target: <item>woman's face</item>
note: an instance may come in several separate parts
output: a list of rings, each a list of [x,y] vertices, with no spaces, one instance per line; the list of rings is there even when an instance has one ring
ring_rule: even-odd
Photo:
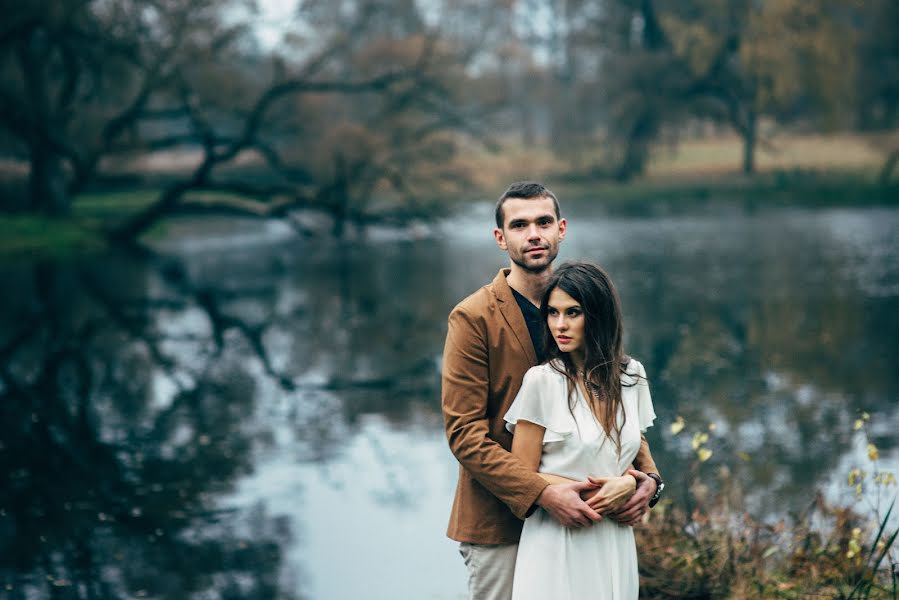
[[[550,294],[548,302],[547,323],[550,331],[561,352],[583,354],[584,340],[585,319],[581,305],[563,290],[557,287]]]

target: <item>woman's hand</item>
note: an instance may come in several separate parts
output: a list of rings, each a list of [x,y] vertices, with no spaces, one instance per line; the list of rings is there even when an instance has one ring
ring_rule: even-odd
[[[602,514],[614,511],[621,507],[634,493],[636,489],[636,480],[632,475],[626,474],[619,477],[587,477],[590,482],[601,487],[587,500],[587,504],[598,513]]]

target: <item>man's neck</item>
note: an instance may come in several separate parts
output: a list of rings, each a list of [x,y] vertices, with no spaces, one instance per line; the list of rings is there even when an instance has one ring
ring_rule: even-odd
[[[514,263],[512,263],[510,272],[506,279],[509,286],[530,301],[532,304],[539,305],[547,283],[552,274],[551,267],[539,273],[534,273],[523,269]]]

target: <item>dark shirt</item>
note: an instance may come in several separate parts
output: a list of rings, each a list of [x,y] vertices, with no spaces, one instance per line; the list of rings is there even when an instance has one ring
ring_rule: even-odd
[[[543,343],[543,336],[544,324],[540,313],[540,309],[517,291],[512,289],[513,294],[521,310],[529,332],[536,354],[538,364],[544,362],[545,358]]]

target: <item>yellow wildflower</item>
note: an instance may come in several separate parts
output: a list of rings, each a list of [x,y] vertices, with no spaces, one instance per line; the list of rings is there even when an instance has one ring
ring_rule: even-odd
[[[692,439],[692,447],[695,451],[703,444],[707,442],[709,437],[707,433],[702,433],[696,432]]]
[[[874,444],[870,443],[867,446],[868,456],[871,461],[876,461],[879,457],[879,453],[877,448]]]
[[[677,435],[683,430],[685,426],[685,422],[682,416],[678,415],[673,423],[671,423],[670,428],[672,435]]]

